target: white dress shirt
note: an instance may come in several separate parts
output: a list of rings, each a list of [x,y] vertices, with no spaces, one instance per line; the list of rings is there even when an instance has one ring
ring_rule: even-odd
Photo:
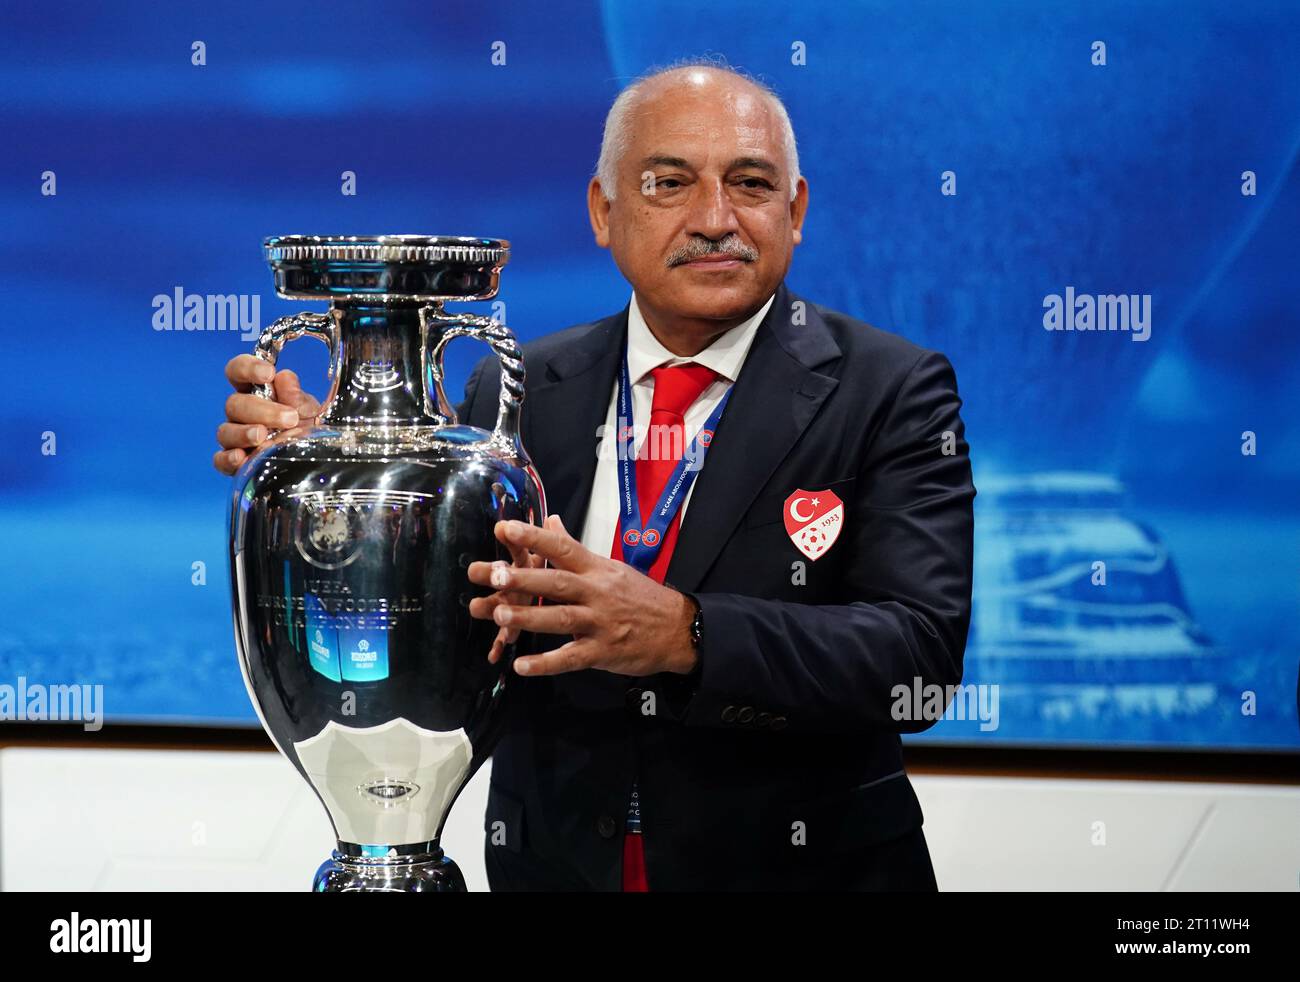
[[[775,293],[752,317],[728,331],[699,353],[689,358],[675,355],[661,344],[646,324],[633,292],[628,313],[628,371],[632,384],[632,405],[638,453],[646,440],[653,399],[654,381],[651,371],[658,367],[693,362],[710,368],[719,375],[685,413],[683,442],[688,446],[738,376],[758,328],[774,301]],[[616,427],[618,384],[616,379],[610,398],[590,500],[580,540],[586,548],[602,556],[609,556],[621,512],[618,487]],[[682,502],[680,513],[683,522],[693,489],[693,483]]]

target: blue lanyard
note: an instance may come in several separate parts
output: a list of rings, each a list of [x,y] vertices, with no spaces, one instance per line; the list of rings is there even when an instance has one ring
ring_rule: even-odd
[[[727,390],[670,474],[658,502],[646,520],[642,521],[636,482],[635,453],[635,437],[630,377],[625,349],[618,391],[618,415],[619,489],[621,504],[619,529],[624,561],[645,574],[649,572],[658,556],[666,530],[679,510],[698,474],[732,389]],[[647,435],[647,441],[653,436],[652,432]]]

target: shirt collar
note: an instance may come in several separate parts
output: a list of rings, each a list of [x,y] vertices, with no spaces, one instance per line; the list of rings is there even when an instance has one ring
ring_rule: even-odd
[[[775,299],[775,294],[750,318],[724,333],[706,348],[691,358],[677,356],[663,346],[650,330],[640,311],[633,291],[628,314],[628,371],[634,385],[647,378],[653,369],[661,366],[693,362],[706,366],[728,381],[735,382],[759,326]]]

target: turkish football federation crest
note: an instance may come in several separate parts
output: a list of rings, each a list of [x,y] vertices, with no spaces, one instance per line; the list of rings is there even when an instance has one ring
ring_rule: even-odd
[[[843,502],[835,493],[828,491],[808,491],[799,489],[789,496],[784,502],[784,519],[786,531],[797,548],[811,560],[815,561],[825,554],[835,542],[843,525]]]

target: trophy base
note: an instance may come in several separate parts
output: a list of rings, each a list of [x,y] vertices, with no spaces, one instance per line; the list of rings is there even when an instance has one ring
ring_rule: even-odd
[[[340,842],[340,848],[316,871],[311,890],[320,893],[351,892],[467,892],[463,876],[456,864],[435,846],[405,847],[361,846]]]

